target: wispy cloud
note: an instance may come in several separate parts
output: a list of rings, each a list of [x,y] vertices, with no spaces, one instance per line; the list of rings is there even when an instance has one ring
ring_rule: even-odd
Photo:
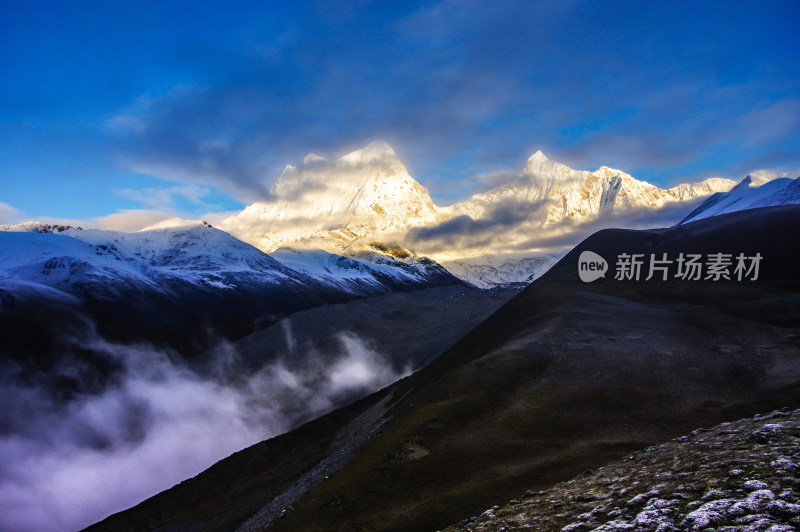
[[[170,211],[176,210],[176,198],[183,198],[197,205],[205,205],[205,198],[212,192],[209,188],[200,186],[195,184],[186,184],[160,188],[128,189],[117,189],[115,192],[119,195],[137,202],[147,207],[155,210]]]
[[[23,221],[22,216],[23,213],[14,207],[5,203],[0,202],[0,224],[12,224],[19,223]]]
[[[492,248],[491,243],[495,241],[503,240],[503,236],[518,229],[522,225],[533,218],[537,218],[537,213],[548,206],[547,201],[533,203],[529,202],[513,201],[506,200],[493,205],[482,217],[476,220],[467,215],[460,215],[441,223],[431,226],[412,229],[406,237],[409,242],[414,242],[415,246],[437,251],[450,248],[463,249],[474,247]]]
[[[485,218],[475,220],[465,215],[431,226],[414,229],[403,236],[405,245],[420,253],[445,256],[450,255],[456,250],[458,255],[465,256],[487,254],[556,254],[564,252],[595,232],[605,228],[620,227],[635,229],[669,227],[679,222],[705,198],[688,201],[669,203],[659,208],[645,208],[603,213],[595,217],[576,219],[566,217],[556,222],[545,222],[546,211],[551,202],[505,201],[492,209]]]
[[[47,224],[62,225],[85,228],[114,230],[128,232],[134,232],[162,221],[176,217],[188,218],[188,215],[180,216],[180,212],[173,210],[141,209],[124,209],[104,216],[84,219],[46,216],[31,216],[11,206],[0,203],[0,224],[16,224],[28,221],[34,221]],[[234,213],[230,212],[209,212],[200,217],[213,225]]]
[[[125,210],[90,220],[80,222],[80,226],[84,227],[114,230],[128,232],[133,232],[165,220],[174,217],[173,213],[157,210],[135,209]]]

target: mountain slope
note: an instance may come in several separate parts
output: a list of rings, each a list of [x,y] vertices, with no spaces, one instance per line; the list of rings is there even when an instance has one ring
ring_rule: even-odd
[[[41,224],[22,224],[18,226],[7,226],[0,233],[3,264],[0,273],[5,282],[36,283],[74,295],[79,295],[89,282],[139,282],[161,291],[165,291],[164,280],[177,280],[209,288],[230,289],[247,282],[262,284],[317,288],[324,286],[332,292],[357,295],[369,295],[395,289],[421,287],[430,284],[446,284],[457,282],[435,263],[414,257],[404,260],[384,260],[381,266],[326,253],[303,250],[286,250],[271,256],[203,222],[145,230],[133,233],[63,227],[55,228]],[[285,264],[275,258],[282,258]]]
[[[318,281],[341,290],[361,295],[370,295],[390,290],[401,290],[418,287],[460,284],[450,273],[441,266],[427,258],[409,255],[400,257],[379,253],[359,252],[346,257],[329,253],[321,250],[307,250],[288,248],[282,248],[268,255],[291,269]]]
[[[286,369],[290,370],[334,357],[341,348],[340,336],[344,333],[357,335],[360,341],[378,351],[399,375],[424,367],[516,294],[514,290],[484,291],[461,285],[452,285],[408,292],[395,292],[334,304],[323,305],[296,312],[267,328],[203,354],[196,361],[196,369],[205,374],[216,369],[214,365],[223,359],[231,367],[225,371],[241,375],[247,375],[275,362],[281,362]],[[224,354],[236,352],[235,360],[231,361]]]
[[[506,501],[528,489],[543,489],[632,452],[694,429],[800,402],[800,275],[796,267],[800,251],[793,232],[800,220],[800,207],[775,207],[725,215],[669,229],[639,231],[603,230],[585,241],[545,274],[421,371],[355,404],[308,423],[294,431],[237,453],[196,477],[94,526],[94,530],[170,529],[255,530],[269,525],[274,530],[433,530]],[[757,281],[616,281],[611,276],[587,285],[578,280],[578,257],[588,249],[610,260],[622,253],[662,254],[693,253],[761,253],[763,261]]]
[[[792,179],[755,173],[747,176],[738,184],[728,192],[719,192],[710,197],[680,222],[685,223],[721,214],[762,207],[770,206],[796,204],[800,203],[800,178]]]
[[[95,280],[120,281],[125,279],[150,285],[155,290],[164,290],[157,281],[161,278],[179,278],[193,284],[226,286],[215,272],[263,274],[261,281],[276,284],[289,281],[293,273],[270,257],[223,232],[201,224],[173,229],[164,229],[130,233],[99,230],[67,229],[54,233],[45,231],[46,226],[38,225],[36,231],[0,231],[3,275],[6,280],[16,279],[44,284],[53,288],[62,287],[70,293],[78,293],[84,286],[80,283]]]

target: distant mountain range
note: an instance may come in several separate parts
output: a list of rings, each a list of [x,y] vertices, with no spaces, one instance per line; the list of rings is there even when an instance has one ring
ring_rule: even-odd
[[[627,214],[655,211],[666,206],[680,205],[731,188],[736,182],[719,178],[662,189],[607,166],[592,172],[575,170],[547,158],[540,150],[531,156],[518,178],[450,206],[436,206],[427,191],[411,175],[390,146],[384,142],[376,142],[333,161],[311,153],[299,166],[287,166],[272,188],[272,197],[255,203],[219,223],[221,228],[268,253],[282,247],[317,249],[348,255],[365,250],[385,253],[387,249],[414,250],[437,261],[464,280],[483,288],[499,284],[525,283],[541,273],[569,247],[563,243],[547,244],[547,240],[570,234],[585,236],[593,231],[596,220]]]
[[[293,296],[259,298],[259,314],[279,313],[321,302],[457,282],[451,274],[480,288],[528,283],[543,273],[583,234],[608,225],[659,225],[685,217],[684,222],[741,209],[800,202],[800,183],[763,172],[749,175],[740,183],[718,178],[662,189],[607,166],[592,172],[575,170],[547,158],[540,150],[531,156],[518,178],[450,206],[438,207],[385,142],[374,142],[335,161],[311,154],[298,167],[287,166],[273,187],[270,199],[255,203],[221,222],[222,232],[203,223],[175,219],[136,233],[80,229],[32,223],[1,227],[3,263],[0,268],[1,293],[6,308],[16,299],[35,298],[64,302],[90,298],[107,301],[133,291],[160,298],[189,293],[243,297],[266,291]],[[704,198],[708,198],[686,216],[685,212]]]
[[[594,172],[575,170],[547,158],[540,150],[531,156],[518,176],[506,183],[449,206],[436,206],[425,188],[417,182],[387,143],[378,141],[333,161],[310,153],[299,166],[287,166],[270,191],[272,195],[221,221],[219,228],[278,260],[292,263],[292,283],[325,285],[334,291],[362,296],[416,285],[447,276],[437,263],[460,279],[481,288],[510,285],[524,286],[547,270],[570,247],[600,228],[617,226],[636,228],[663,226],[739,209],[799,202],[798,182],[761,171],[750,175],[738,184],[729,179],[713,178],[663,189],[604,165]],[[192,244],[181,248],[183,254],[192,249],[192,264],[173,264],[163,231],[180,230],[176,235],[189,234],[180,228],[199,223],[174,218],[148,229],[162,232],[158,239],[97,231],[64,230],[63,234],[86,241],[86,245],[108,246],[100,255],[110,257],[141,282],[144,266],[148,272],[207,288],[225,286],[217,272],[231,270],[241,277],[247,269],[221,259],[231,254],[223,249],[230,244],[233,256],[238,256],[240,243],[216,235],[214,249]],[[33,223],[2,227],[7,231],[42,231],[45,225]],[[268,268],[261,255],[248,258],[263,271]],[[137,249],[123,258],[115,242]],[[269,284],[271,278],[269,274],[258,282]],[[205,271],[199,264],[210,260]]]
[[[341,251],[368,247],[375,242],[404,240],[403,233],[411,229],[440,224],[465,215],[477,223],[492,221],[506,210],[522,224],[543,226],[556,224],[565,219],[587,221],[606,213],[661,207],[668,203],[685,201],[730,189],[736,182],[720,178],[663,189],[636,179],[621,171],[603,167],[594,172],[578,171],[549,159],[540,151],[531,156],[519,177],[513,181],[444,208],[435,205],[426,189],[412,178],[391,147],[384,142],[373,142],[365,148],[333,160],[310,154],[299,167],[287,166],[272,188],[272,198],[255,203],[220,223],[221,228],[267,252],[286,245]],[[465,252],[458,249],[441,249],[437,254],[463,257]],[[520,242],[518,236],[509,240],[511,244]]]

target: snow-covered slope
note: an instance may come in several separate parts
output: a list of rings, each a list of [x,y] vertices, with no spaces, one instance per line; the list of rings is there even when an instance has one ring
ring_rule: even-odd
[[[416,236],[422,235],[422,251],[464,280],[483,287],[501,284],[524,283],[526,278],[540,277],[568,249],[593,232],[606,226],[640,227],[657,225],[672,224],[685,210],[672,214],[672,209],[733,186],[734,181],[718,178],[663,189],[636,179],[627,173],[604,166],[593,172],[575,170],[549,159],[540,150],[530,157],[521,175],[515,180],[440,210],[450,221],[442,225],[444,231],[418,230]],[[448,241],[458,244],[459,249],[433,249]],[[516,260],[504,261],[489,259],[492,255],[517,256]],[[448,224],[453,225],[455,231],[449,231]],[[459,232],[458,225],[465,228]]]
[[[166,229],[157,229],[132,233],[88,229],[66,228],[59,230],[43,224],[29,224],[7,227],[0,234],[0,282],[5,284],[17,281],[44,285],[72,294],[79,294],[94,283],[140,283],[156,291],[166,291],[165,280],[172,279],[208,287],[235,288],[228,281],[237,275],[247,274],[252,277],[258,276],[258,283],[275,284],[295,281],[296,274],[262,252],[224,232],[203,224]]]
[[[356,256],[364,260],[332,254],[322,250],[313,250],[297,249],[287,247],[272,252],[270,256],[286,266],[317,281],[357,294],[381,293],[388,291],[387,287],[393,289],[454,284],[457,280],[441,266],[428,259],[413,257],[408,257],[404,260],[378,253],[360,252]]]
[[[359,296],[406,288],[423,287],[443,280],[445,285],[455,279],[436,279],[421,265],[414,267],[402,261],[385,261],[380,265],[318,251],[307,250],[283,251],[271,256],[204,222],[171,221],[160,228],[143,230],[135,233],[73,228],[32,223],[3,227],[0,236],[0,282],[6,284],[20,282],[44,285],[71,294],[78,293],[92,283],[141,283],[157,291],[167,290],[166,280],[176,280],[208,288],[235,289],[243,284],[295,286],[313,290],[325,285],[327,290]]]
[[[709,217],[741,210],[771,206],[793,204],[800,204],[800,177],[793,179],[764,172],[757,172],[747,176],[738,184],[728,192],[714,194],[688,215],[681,223],[686,223]]]
[[[506,287],[523,287],[535,280],[548,270],[558,259],[561,255],[544,255],[531,257],[524,254],[490,254],[487,253],[473,257],[442,261],[441,265],[458,278],[478,288],[487,289]]]

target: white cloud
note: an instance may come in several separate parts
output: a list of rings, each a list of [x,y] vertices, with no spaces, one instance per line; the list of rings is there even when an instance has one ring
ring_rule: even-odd
[[[176,198],[183,198],[197,205],[204,205],[204,198],[208,196],[211,192],[209,188],[194,184],[184,184],[180,185],[176,185],[165,188],[155,188],[151,187],[139,189],[132,189],[130,188],[114,190],[118,195],[137,202],[148,208],[163,211],[174,209],[176,206]]]
[[[64,225],[86,229],[100,229],[133,232],[167,219],[175,217],[174,213],[156,210],[136,209],[124,209],[105,216],[83,219],[64,218],[47,216],[37,217],[33,220],[46,224]]]
[[[19,223],[24,221],[23,213],[19,210],[12,206],[2,202],[0,202],[0,224],[12,224]]]
[[[10,205],[0,202],[0,224],[16,224],[28,221],[37,221],[44,224],[63,225],[88,229],[98,229],[134,232],[172,218],[182,218],[201,219],[207,221],[214,226],[218,225],[220,221],[240,211],[230,211],[208,212],[200,216],[187,216],[174,210],[144,209],[123,209],[104,216],[82,219],[45,216],[32,217]]]
[[[174,214],[168,212],[157,210],[135,209],[122,210],[112,214],[89,220],[84,227],[90,227],[128,232],[133,232],[143,228],[174,217]]]
[[[785,139],[794,138],[800,133],[800,99],[790,98],[778,102],[772,105],[752,110],[738,121],[739,128],[737,132],[742,135],[738,138],[743,139],[742,145],[746,147],[756,147],[767,144],[778,142]]]

